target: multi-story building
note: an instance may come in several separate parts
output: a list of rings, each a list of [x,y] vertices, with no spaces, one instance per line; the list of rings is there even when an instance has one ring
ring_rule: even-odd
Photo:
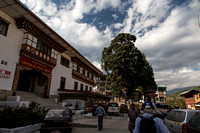
[[[24,91],[31,92],[46,98],[52,97],[56,97],[62,100],[80,100],[84,106],[84,107],[91,103],[93,99],[97,100],[108,101],[110,98],[106,96],[91,92],[96,85],[96,76],[104,74],[90,62],[44,22],[26,7],[18,0],[1,0],[0,3],[0,99],[3,100],[7,96],[18,91]]]
[[[94,90],[96,91],[103,94],[107,95],[112,96],[111,88],[110,90],[107,86],[106,88],[106,76],[108,75],[102,74],[104,75],[99,75],[96,80],[97,82],[97,88]]]
[[[166,102],[166,97],[167,93],[166,88],[168,87],[157,86],[157,91],[156,92],[157,96],[155,97],[155,101],[158,102],[162,102],[162,103]]]

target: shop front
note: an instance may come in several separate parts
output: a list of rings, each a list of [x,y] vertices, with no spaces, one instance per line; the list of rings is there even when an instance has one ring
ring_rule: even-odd
[[[17,91],[21,91],[32,92],[40,96],[45,97],[49,97],[50,86],[51,78],[51,74],[52,68],[48,66],[33,59],[31,59],[27,57],[21,56],[20,61],[21,62],[17,65],[15,75],[13,87],[13,92]]]

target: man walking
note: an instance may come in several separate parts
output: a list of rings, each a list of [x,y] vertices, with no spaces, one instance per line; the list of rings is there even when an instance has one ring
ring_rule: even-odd
[[[98,117],[98,126],[99,132],[103,127],[103,118],[106,114],[105,110],[103,109],[105,108],[103,108],[101,103],[99,103],[99,104],[95,112],[95,113]]]
[[[132,103],[128,112],[128,116],[129,120],[128,128],[130,132],[131,133],[133,133],[133,129],[135,128],[135,121],[138,116],[139,116],[139,112],[138,111],[135,107],[135,105],[136,104]]]
[[[152,98],[148,97],[146,102],[143,104],[142,108],[144,111],[145,107],[145,106],[149,106],[153,109],[154,109],[153,102],[152,104],[151,99]]]
[[[143,116],[137,117],[135,125],[134,133],[149,133],[147,132],[152,133],[170,133],[167,127],[166,127],[161,119],[157,117],[153,116],[153,110],[150,105],[149,107],[148,105],[146,106],[145,107]]]

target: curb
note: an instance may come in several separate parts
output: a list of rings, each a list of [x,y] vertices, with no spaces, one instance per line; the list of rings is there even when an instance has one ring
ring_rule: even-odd
[[[40,129],[41,125],[42,124],[35,124],[33,125],[32,125],[21,127],[9,129],[5,128],[0,128],[0,133],[31,133]]]

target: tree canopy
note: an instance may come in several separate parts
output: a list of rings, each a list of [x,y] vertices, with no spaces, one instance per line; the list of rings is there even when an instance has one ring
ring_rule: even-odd
[[[121,90],[126,88],[127,97],[128,96],[129,96],[134,92],[136,88],[143,88],[143,90],[149,90],[147,89],[155,90],[156,88],[156,84],[154,78],[153,70],[151,66],[146,59],[145,55],[139,51],[136,47],[134,43],[136,41],[136,37],[133,35],[126,33],[120,33],[112,40],[110,46],[104,49],[102,53],[102,68],[107,74],[107,83],[106,85],[113,90],[113,92],[117,94],[117,93],[121,94]]]

